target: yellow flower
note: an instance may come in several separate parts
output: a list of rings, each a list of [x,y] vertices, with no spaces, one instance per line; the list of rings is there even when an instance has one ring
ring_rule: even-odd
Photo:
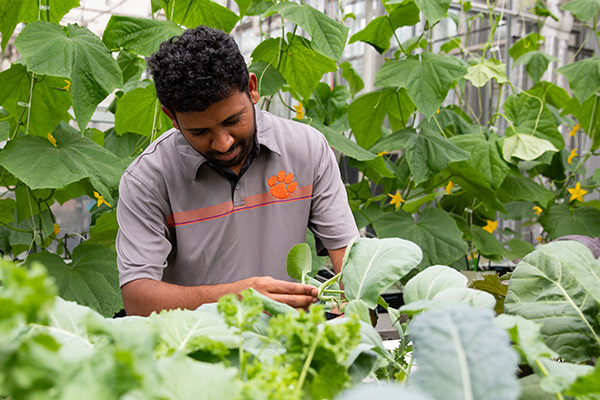
[[[55,223],[53,226],[54,229],[53,230],[55,236],[59,234],[60,233],[60,229],[59,225]]]
[[[576,199],[576,200],[583,201],[583,195],[587,194],[589,192],[583,189],[582,189],[579,182],[578,181],[575,188],[569,188],[568,190],[571,195],[570,202]]]
[[[580,128],[581,130],[581,126],[579,123],[575,125],[570,132],[569,136],[575,136],[575,135]]]
[[[436,112],[438,115],[440,113],[440,109],[438,108]]]
[[[294,105],[293,107],[296,111],[296,119],[303,119],[304,115],[303,107],[302,103],[297,104],[299,105]]]
[[[487,225],[482,228],[484,230],[490,233],[492,233],[497,229],[498,223],[497,221],[493,221],[488,219],[487,221]]]
[[[96,197],[97,201],[97,207],[99,207],[103,204],[105,204],[109,207],[111,207],[111,206],[98,192],[94,191],[94,196]]]
[[[52,145],[56,148],[57,147],[57,143],[56,140],[51,133],[48,133],[48,139]]]
[[[538,243],[542,243],[543,241],[542,237],[540,236],[539,235],[536,239]]]
[[[572,164],[572,159],[578,155],[577,152],[577,148],[574,148],[571,152],[569,156],[568,157],[568,164]]]
[[[453,182],[452,181],[448,181],[450,182],[446,185],[445,190],[448,195],[450,194],[451,189],[455,186]]]
[[[390,204],[395,205],[396,209],[400,206],[400,204],[405,202],[405,201],[401,196],[399,190],[393,195],[392,194],[388,194],[392,199],[390,202]]]
[[[379,156],[382,156],[388,154],[390,154],[386,151],[382,151],[376,154]]]
[[[543,211],[543,209],[542,208],[538,206],[534,206],[532,209],[535,211],[535,215],[540,215]]]
[[[64,90],[69,91],[70,89],[71,82],[65,79],[64,81],[66,84],[63,88]]]

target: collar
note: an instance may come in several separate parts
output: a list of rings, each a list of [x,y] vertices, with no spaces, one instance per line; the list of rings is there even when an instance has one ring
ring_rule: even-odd
[[[196,179],[200,168],[207,160],[203,155],[193,148],[185,138],[181,132],[175,131],[175,145],[183,168],[188,174],[190,179]],[[254,107],[257,129],[256,133],[258,145],[262,146],[281,157],[281,153],[272,126],[271,116],[268,112],[264,112],[255,105]]]

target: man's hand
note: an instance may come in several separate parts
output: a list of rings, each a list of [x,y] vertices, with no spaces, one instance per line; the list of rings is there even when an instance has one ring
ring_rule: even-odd
[[[268,276],[261,277],[253,277],[238,282],[247,288],[252,288],[264,295],[276,301],[287,304],[295,308],[302,308],[306,309],[311,304],[317,302],[318,289],[309,285],[278,280]]]

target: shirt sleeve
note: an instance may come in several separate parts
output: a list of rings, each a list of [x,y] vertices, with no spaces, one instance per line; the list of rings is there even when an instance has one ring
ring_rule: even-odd
[[[122,177],[119,188],[119,199],[117,207],[117,216],[119,229],[116,240],[117,261],[119,276],[119,283],[121,287],[131,281],[143,278],[158,280],[162,279],[164,269],[167,267],[167,260],[173,248],[170,238],[170,234],[166,219],[166,201],[162,201],[148,188],[134,176],[126,172]]]
[[[317,250],[320,255],[326,255],[325,249],[335,249],[342,248],[348,245],[350,241],[359,235],[357,227],[349,205],[346,191],[335,156],[326,139],[320,132],[316,132],[318,136],[316,149],[317,153],[313,186],[313,196],[309,223],[309,227],[317,239]]]

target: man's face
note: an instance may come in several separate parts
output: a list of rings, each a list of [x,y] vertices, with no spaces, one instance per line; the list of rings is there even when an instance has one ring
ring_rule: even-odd
[[[204,111],[196,112],[177,113],[173,117],[168,110],[164,110],[172,119],[174,127],[180,130],[191,146],[207,158],[211,163],[231,169],[238,174],[245,160],[252,148],[254,137],[256,130],[254,105],[258,102],[259,97],[256,88],[256,77],[252,74],[249,81],[250,97],[247,92],[236,91],[228,98],[212,105]]]

